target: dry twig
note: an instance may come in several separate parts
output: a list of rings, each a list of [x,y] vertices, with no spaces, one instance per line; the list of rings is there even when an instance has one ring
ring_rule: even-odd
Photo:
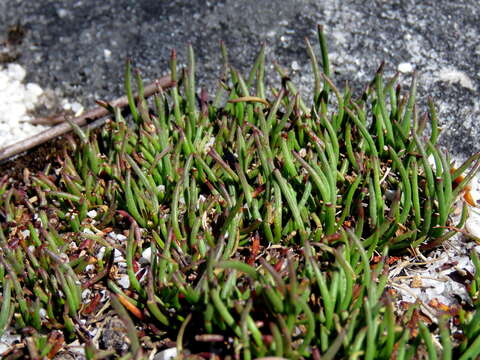
[[[55,126],[26,139],[0,149],[0,163],[15,155],[19,154],[68,132],[72,129],[70,123],[63,122]],[[100,106],[86,112],[79,116],[72,119],[72,122],[80,126],[87,124],[89,121],[100,120],[95,126],[100,126],[106,120],[101,118],[103,118],[109,114],[109,111],[105,108]],[[150,96],[157,92],[160,88],[164,89],[172,86],[173,84],[169,76],[166,76],[158,79],[144,88],[144,94],[145,98]],[[128,100],[126,96],[122,96],[107,104],[111,105],[109,106],[122,108],[128,105]],[[53,118],[62,117],[65,119],[65,115],[60,115]]]

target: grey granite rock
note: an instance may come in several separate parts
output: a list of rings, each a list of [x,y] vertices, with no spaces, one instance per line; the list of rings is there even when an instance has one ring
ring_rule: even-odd
[[[87,107],[92,106],[95,98],[110,99],[122,93],[124,59],[129,56],[148,81],[167,72],[170,49],[176,48],[182,61],[186,42],[192,43],[197,53],[199,68],[199,85],[212,89],[220,70],[218,44],[223,39],[230,50],[232,62],[243,71],[251,63],[261,43],[266,41],[268,60],[274,59],[289,69],[305,93],[311,83],[311,74],[303,40],[307,36],[314,43],[317,22],[326,26],[335,80],[340,85],[347,79],[356,90],[370,80],[379,64],[385,60],[387,74],[393,74],[399,66],[404,72],[414,68],[419,74],[419,95],[423,104],[427,94],[435,97],[444,131],[440,142],[457,157],[464,158],[480,150],[479,134],[480,108],[479,96],[480,74],[480,7],[477,0],[451,1],[444,0],[364,1],[340,0],[277,0],[271,1],[245,0],[202,1],[106,0],[64,0],[52,1],[2,0],[0,4],[0,32],[19,21],[27,30],[25,40],[17,47],[21,54],[19,62],[26,67],[31,81],[60,92],[64,96],[80,102]],[[406,86],[410,76],[404,76]]]

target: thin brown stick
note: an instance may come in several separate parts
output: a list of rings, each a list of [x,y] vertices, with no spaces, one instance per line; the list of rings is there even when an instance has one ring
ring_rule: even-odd
[[[31,124],[35,125],[39,125],[52,126],[61,123],[65,121],[65,117],[68,116],[68,112],[64,110],[64,112],[59,113],[52,116],[44,117],[37,117],[27,121]]]
[[[63,122],[44,131],[34,135],[31,137],[0,149],[0,162],[1,162],[15,155],[19,154],[59,136],[69,132],[72,128],[70,124],[66,122]],[[102,118],[108,115],[109,111],[105,108],[100,106],[86,112],[79,116],[72,119],[73,122],[80,126],[87,124],[90,121]],[[146,98],[158,92],[160,88],[164,89],[172,86],[173,84],[169,76],[166,76],[158,79],[144,88],[144,96]],[[116,107],[123,108],[128,105],[128,100],[126,96],[123,96],[108,103],[111,107]],[[65,117],[63,114],[56,117]]]

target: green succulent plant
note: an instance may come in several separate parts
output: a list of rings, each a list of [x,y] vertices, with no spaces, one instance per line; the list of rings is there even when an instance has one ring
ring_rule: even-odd
[[[439,131],[435,106],[430,98],[427,112],[420,116],[415,102],[417,81],[414,73],[408,94],[397,86],[398,74],[385,82],[381,65],[373,80],[357,98],[347,86],[341,91],[331,78],[324,30],[319,27],[322,70],[308,40],[306,44],[314,75],[313,101],[305,102],[282,67],[275,65],[282,84],[267,91],[264,77],[265,47],[261,49],[247,78],[229,65],[227,51],[222,47],[224,70],[221,85],[211,101],[206,91],[196,92],[194,53],[188,46],[188,65],[178,73],[174,51],[171,58],[171,89],[159,89],[151,103],[144,97],[141,76],[135,75],[139,96],[133,96],[131,63],[126,66],[126,90],[129,101],[129,115],[106,104],[114,116],[100,131],[86,132],[72,123],[77,137],[53,165],[16,183],[4,178],[0,184],[0,205],[7,221],[0,228],[0,284],[3,302],[0,311],[0,333],[9,326],[19,333],[27,327],[32,330],[23,336],[29,356],[54,356],[66,342],[79,339],[89,360],[114,355],[89,336],[82,324],[92,322],[100,306],[112,308],[124,322],[131,344],[124,358],[147,356],[145,338],[155,341],[175,340],[180,356],[195,359],[196,353],[211,352],[223,357],[248,359],[273,355],[286,358],[405,359],[415,357],[472,359],[480,355],[480,331],[478,305],[478,274],[469,286],[475,309],[457,308],[453,314],[438,314],[440,322],[426,325],[420,319],[419,304],[410,304],[406,310],[398,308],[395,291],[388,291],[389,255],[413,248],[429,249],[440,245],[464,225],[468,211],[466,202],[459,223],[453,224],[450,216],[459,197],[480,166],[478,153],[454,170],[450,157],[436,147]],[[128,289],[120,287],[115,274],[129,275]],[[125,270],[118,268],[114,260],[116,251],[125,257]],[[125,243],[110,235],[125,232]],[[85,301],[81,294],[88,289],[93,294]],[[107,288],[109,295],[100,300],[99,293]],[[423,136],[430,119],[431,135]],[[147,249],[151,255],[146,263],[142,252]],[[474,253],[471,258],[479,271],[479,261]]]

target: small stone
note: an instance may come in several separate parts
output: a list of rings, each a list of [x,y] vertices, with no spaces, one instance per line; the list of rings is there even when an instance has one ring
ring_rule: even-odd
[[[390,200],[391,201],[395,198],[396,192],[395,190],[390,189],[386,189],[385,194],[386,199]]]
[[[86,289],[82,292],[81,297],[82,295],[82,300],[85,300],[89,298],[92,292],[90,289]]]
[[[300,66],[298,62],[297,61],[293,61],[291,64],[291,66],[292,70],[296,71],[300,70]]]
[[[65,9],[61,8],[57,10],[57,13],[60,18],[64,18],[68,15],[68,11]]]
[[[104,56],[106,61],[109,61],[111,58],[111,51],[109,49],[105,49],[103,50]]]
[[[400,63],[397,68],[399,72],[404,73],[412,73],[413,71],[413,65],[409,63],[405,62],[406,63]]]
[[[121,251],[117,249],[114,249],[114,262],[117,263],[125,260]]]
[[[467,220],[465,226],[465,227],[469,234],[470,234],[475,237],[480,238],[480,218],[475,216],[470,216]]]
[[[86,272],[93,272],[95,270],[95,266],[92,264],[90,264],[86,266],[85,269]]]
[[[101,346],[106,349],[113,349],[118,354],[122,355],[126,353],[129,348],[129,342],[126,333],[127,331],[123,322],[117,317],[112,317],[107,323],[105,327],[102,332],[100,339]]]
[[[42,319],[46,319],[47,317],[47,312],[44,308],[40,308],[39,310],[39,314],[41,318]]]
[[[119,234],[113,232],[109,232],[111,233],[108,233],[108,236],[114,240],[117,240],[121,242],[127,240],[127,237],[125,235]]]
[[[43,94],[43,90],[38,84],[32,83],[28,83],[26,86],[26,88],[28,92],[29,97],[33,97],[36,98]]]
[[[125,235],[121,234],[117,234],[116,238],[118,238],[116,239],[122,242],[126,240],[127,238]]]
[[[0,67],[0,148],[30,136],[39,131],[42,131],[45,127],[28,123],[31,119],[29,111],[33,110],[40,100],[40,97],[44,91],[40,86],[34,83],[23,84],[26,73],[25,69],[18,64],[10,64],[6,67]]]
[[[171,360],[177,357],[177,349],[175,348],[168,348],[156,354],[153,359],[156,360]]]
[[[122,275],[117,281],[120,286],[125,289],[128,289],[130,286],[130,280],[128,276],[129,275]]]
[[[84,110],[83,106],[79,103],[77,102],[73,102],[71,105],[71,110],[74,112],[75,116],[79,116],[83,111]]]
[[[142,259],[149,263],[151,262],[152,251],[151,247],[147,247],[142,253]]]
[[[99,250],[97,254],[97,259],[101,260],[102,259],[103,259],[106,249],[106,248],[102,246]]]
[[[10,333],[10,329],[7,329],[0,338],[0,354],[1,354],[5,352],[9,349],[16,343],[18,343],[21,339],[20,335],[14,335]]]

